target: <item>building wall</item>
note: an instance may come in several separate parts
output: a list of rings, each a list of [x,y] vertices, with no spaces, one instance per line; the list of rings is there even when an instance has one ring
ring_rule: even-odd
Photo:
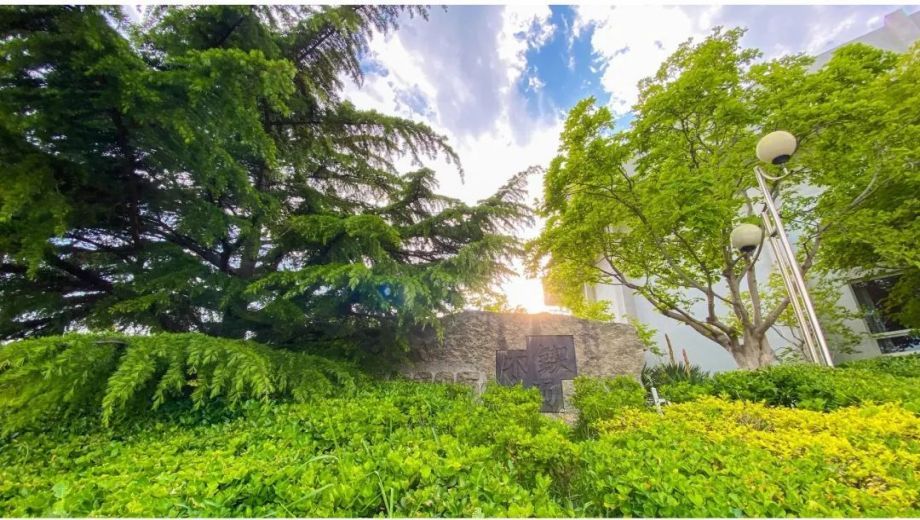
[[[869,334],[869,330],[865,321],[861,319],[851,319],[844,322],[847,326],[861,337],[861,342],[854,347],[854,352],[846,354],[834,354],[835,361],[842,361],[868,358],[882,355],[877,343]],[[849,285],[841,287],[837,304],[851,311],[859,311],[859,306],[852,289]],[[827,339],[832,342],[832,337]]]
[[[882,27],[845,43],[843,45],[859,42],[885,50],[902,53],[908,50],[912,44],[920,38],[920,10],[909,15],[900,9],[886,15]],[[824,65],[829,61],[837,47],[836,47],[816,56],[812,68],[816,70]]]

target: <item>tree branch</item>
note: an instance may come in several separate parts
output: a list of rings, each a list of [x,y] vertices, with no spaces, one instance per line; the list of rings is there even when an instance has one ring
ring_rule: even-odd
[[[44,257],[49,264],[94,287],[105,292],[110,292],[113,288],[112,283],[98,275],[79,266],[73,264],[51,253],[47,253]]]
[[[192,239],[178,233],[165,223],[157,218],[147,218],[146,220],[155,226],[158,236],[167,241],[183,248],[187,249],[219,269],[221,268],[220,257],[215,253],[203,247]]]
[[[667,303],[648,285],[639,285],[632,282],[611,262],[609,256],[605,252],[604,259],[613,271],[613,273],[595,265],[594,268],[615,279],[621,284],[640,293],[644,297],[657,309],[665,315],[690,326],[706,337],[726,348],[730,345],[730,339],[724,331],[710,329],[718,326],[714,323],[709,323],[700,321],[684,310]]]

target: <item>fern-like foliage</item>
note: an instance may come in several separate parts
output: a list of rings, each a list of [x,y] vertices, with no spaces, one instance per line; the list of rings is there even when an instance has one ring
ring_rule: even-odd
[[[693,365],[689,365],[683,362],[676,362],[650,366],[646,365],[642,370],[641,377],[644,386],[648,388],[661,386],[678,382],[687,382],[693,384],[700,384],[705,382],[710,379],[710,374],[699,366]]]
[[[14,342],[0,348],[0,433],[7,434],[25,428],[31,428],[82,414],[98,415],[104,425],[123,418],[131,411],[155,409],[170,401],[189,399],[196,408],[215,401],[233,407],[246,400],[290,399],[307,402],[311,397],[354,390],[361,379],[360,373],[353,366],[313,355],[279,350],[254,342],[224,339],[189,333],[142,336],[120,336],[89,334],[75,334]]]

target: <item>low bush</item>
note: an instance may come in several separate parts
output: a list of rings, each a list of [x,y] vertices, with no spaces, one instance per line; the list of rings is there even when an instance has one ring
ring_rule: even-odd
[[[247,402],[236,415],[216,414],[186,423],[190,404],[173,403],[168,410],[139,422],[123,422],[107,429],[96,426],[62,427],[45,434],[25,433],[0,446],[0,516],[379,516],[559,516],[572,514],[572,508],[557,498],[563,490],[557,486],[577,462],[566,424],[539,415],[540,395],[518,388],[489,387],[479,404],[469,389],[452,386],[393,381],[361,386],[352,397],[326,397],[307,404]]]
[[[86,415],[98,417],[105,423],[124,417],[127,412],[157,408],[172,400],[189,400],[197,407],[209,402],[233,406],[250,399],[287,398],[300,401],[354,388],[360,374],[348,365],[317,356],[273,349],[257,343],[217,338],[196,334],[161,334],[149,336],[129,336],[73,334],[15,342],[0,349],[0,434],[9,434],[18,430],[75,416]]]
[[[623,376],[611,378],[596,378],[581,376],[574,380],[575,393],[572,400],[579,413],[576,425],[576,432],[579,437],[586,437],[594,434],[593,425],[601,420],[611,418],[624,409],[634,407],[644,407],[646,402],[646,392],[642,385],[634,379]]]
[[[680,382],[662,385],[658,390],[662,397],[672,402],[684,402],[705,395],[721,396],[731,399],[763,402],[770,405],[783,406],[825,411],[863,403],[902,403],[904,407],[915,412],[920,412],[920,395],[916,390],[920,384],[920,377],[904,377],[886,372],[884,362],[875,363],[855,364],[845,368],[829,368],[806,364],[776,365],[752,371],[740,370],[716,374],[710,379],[697,383]],[[911,374],[911,361],[900,366],[899,373]]]
[[[917,381],[861,366],[832,370],[800,365],[718,375],[698,385],[680,380],[665,386],[693,401],[667,406],[660,415],[646,405],[644,388],[633,378],[576,379],[574,403],[582,409],[576,429],[540,414],[541,396],[536,389],[490,385],[480,397],[464,386],[369,380],[337,362],[271,350],[266,346],[185,335],[142,338],[79,336],[18,343],[0,348],[0,407],[8,417],[20,418],[32,399],[49,419],[41,428],[20,428],[0,441],[0,516],[465,516],[920,516],[920,418],[896,401],[908,402],[902,388]],[[862,392],[885,404],[852,398]],[[860,385],[890,385],[873,391]],[[720,393],[733,401],[700,393]]]
[[[920,419],[894,404],[847,408],[828,413],[767,407],[761,403],[729,402],[707,396],[694,402],[667,407],[662,415],[634,409],[599,424],[600,435],[596,442],[585,443],[581,453],[581,470],[574,484],[581,501],[589,506],[580,512],[586,516],[733,517],[917,516],[920,511]]]
[[[703,396],[712,395],[712,385],[710,381],[700,382],[696,383],[687,381],[678,381],[673,383],[663,384],[657,387],[659,397],[669,403],[680,403],[693,400]]]
[[[920,354],[910,354],[908,355],[886,356],[880,356],[867,359],[848,362],[840,365],[839,368],[846,369],[857,369],[870,370],[896,376],[920,378]]]

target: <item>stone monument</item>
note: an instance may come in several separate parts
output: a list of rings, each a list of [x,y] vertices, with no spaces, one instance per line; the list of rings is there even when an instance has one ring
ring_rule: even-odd
[[[543,412],[564,412],[570,409],[569,400],[573,391],[572,380],[579,375],[606,377],[625,375],[638,378],[644,361],[643,347],[633,327],[625,324],[601,322],[554,314],[497,313],[478,311],[466,311],[443,318],[444,334],[442,343],[430,329],[412,338],[409,362],[399,369],[407,377],[423,381],[464,383],[480,391],[486,382],[493,379],[506,386],[521,383],[527,387],[538,386],[543,396]]]

